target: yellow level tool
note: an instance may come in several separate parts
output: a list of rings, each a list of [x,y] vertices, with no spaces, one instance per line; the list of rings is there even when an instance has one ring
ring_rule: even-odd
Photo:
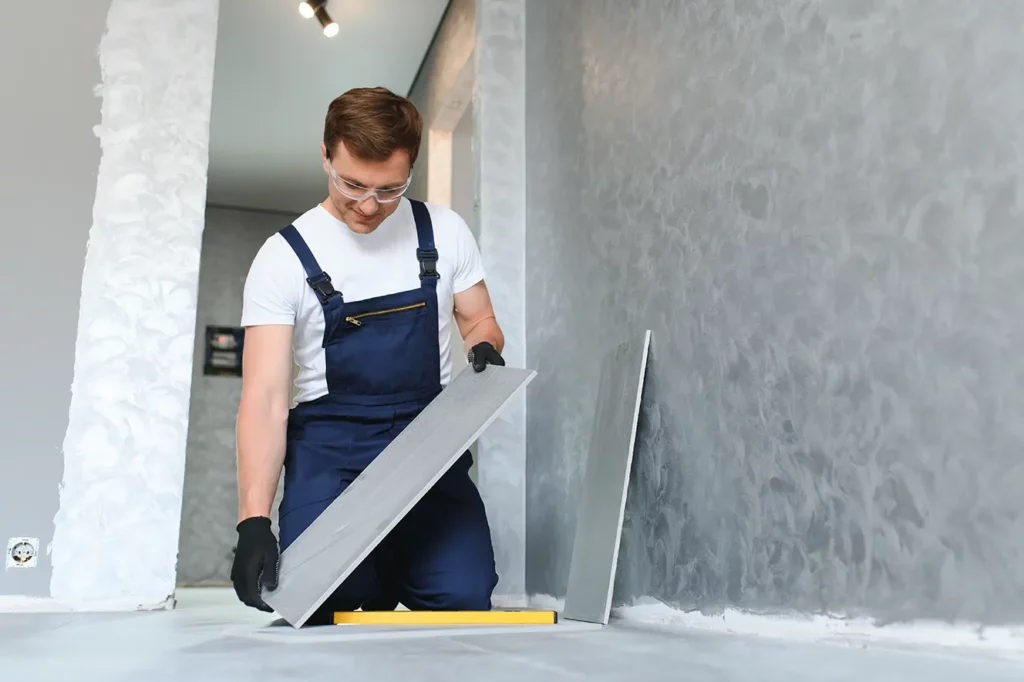
[[[497,609],[488,611],[349,611],[334,613],[334,624],[403,625],[510,625],[514,624],[543,625],[557,623],[557,612],[541,610],[510,610]]]

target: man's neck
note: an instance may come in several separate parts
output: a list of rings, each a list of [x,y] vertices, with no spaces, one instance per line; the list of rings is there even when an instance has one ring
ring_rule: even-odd
[[[329,214],[340,222],[344,222],[341,214],[337,210],[333,202],[328,197],[320,204]]]
[[[340,225],[344,229],[354,234],[364,234],[352,229],[344,219],[341,213],[337,209],[333,202],[329,198],[321,202],[320,206],[330,214]]]

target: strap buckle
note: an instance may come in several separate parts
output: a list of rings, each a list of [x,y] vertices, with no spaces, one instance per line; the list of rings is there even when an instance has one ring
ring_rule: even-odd
[[[307,278],[307,282],[317,295],[322,305],[324,304],[333,296],[340,294],[333,286],[331,282],[331,277],[326,273],[322,273],[315,277],[311,277]]]
[[[420,263],[420,278],[432,277],[436,279],[440,278],[436,265],[438,258],[438,253],[436,249],[417,249],[417,256]]]

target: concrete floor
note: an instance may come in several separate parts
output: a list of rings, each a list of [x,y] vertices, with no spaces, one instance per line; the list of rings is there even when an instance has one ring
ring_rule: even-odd
[[[0,669],[5,679],[45,682],[74,679],[95,682],[111,680],[248,682],[370,680],[381,682],[472,680],[523,682],[528,679],[677,681],[708,682],[893,681],[1024,681],[1024,663],[967,652],[856,648],[844,645],[791,643],[741,636],[615,624],[601,629],[583,624],[505,628],[483,632],[479,627],[460,631],[374,629],[363,626],[333,626],[314,628],[269,627],[273,617],[238,605],[229,589],[195,589],[180,591],[178,608],[172,612],[112,614],[0,614]]]

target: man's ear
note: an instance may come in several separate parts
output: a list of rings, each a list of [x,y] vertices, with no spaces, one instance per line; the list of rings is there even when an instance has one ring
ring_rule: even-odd
[[[324,171],[326,174],[330,175],[330,169],[329,160],[327,157],[327,152],[326,148],[325,143],[321,141],[320,146],[322,163]]]

